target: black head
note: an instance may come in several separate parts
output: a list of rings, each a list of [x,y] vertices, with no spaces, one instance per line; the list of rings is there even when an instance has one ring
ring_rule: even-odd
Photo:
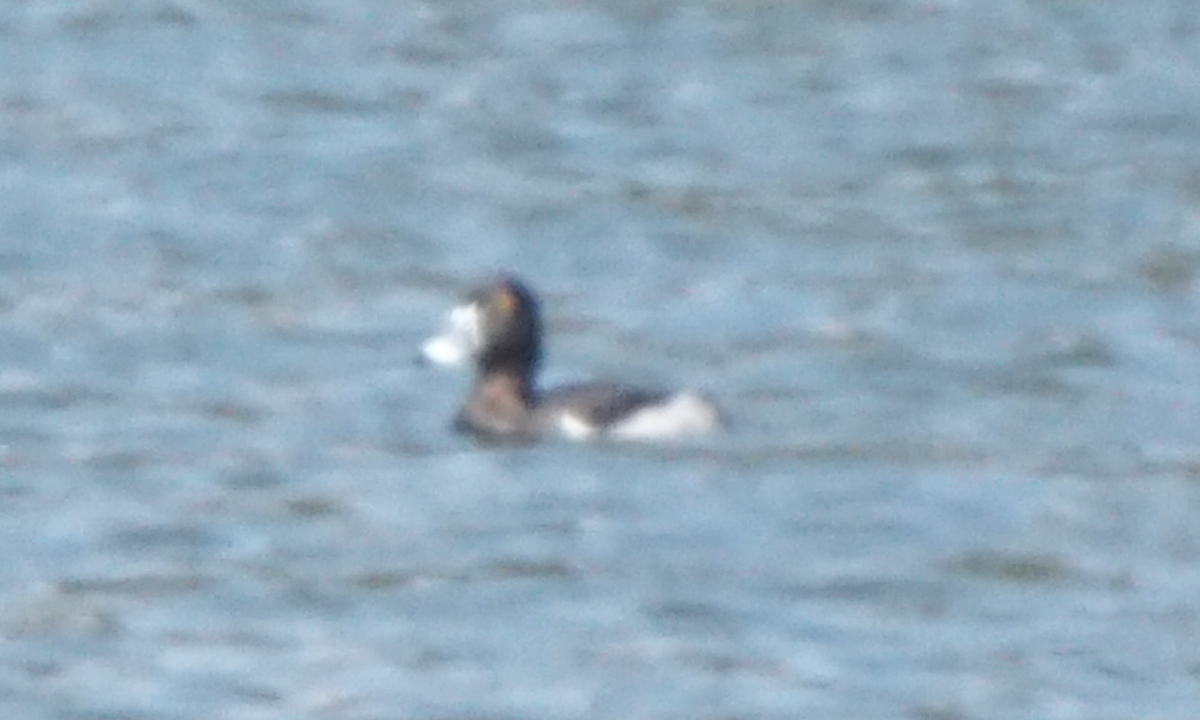
[[[482,373],[501,371],[518,374],[523,377],[531,377],[536,371],[540,358],[541,329],[539,308],[536,299],[525,285],[513,277],[503,276],[496,281],[473,292],[470,298],[478,313],[479,345],[476,354],[476,363]]]

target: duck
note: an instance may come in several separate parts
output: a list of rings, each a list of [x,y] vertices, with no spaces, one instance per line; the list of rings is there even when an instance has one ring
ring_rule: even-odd
[[[450,313],[443,331],[422,343],[420,357],[427,363],[452,366],[474,364],[475,377],[468,398],[451,423],[454,430],[489,442],[528,442],[555,436],[573,440],[658,440],[714,433],[726,426],[723,412],[701,392],[654,389],[612,382],[579,382],[543,391],[536,381],[542,358],[542,324],[540,304],[528,285],[512,275],[502,275],[472,290]]]

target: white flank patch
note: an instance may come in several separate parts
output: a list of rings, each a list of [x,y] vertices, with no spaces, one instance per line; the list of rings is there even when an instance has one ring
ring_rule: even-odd
[[[648,406],[635,411],[611,427],[607,434],[612,437],[622,439],[659,439],[712,432],[721,427],[720,413],[711,402],[694,393],[684,392],[672,396],[662,403]]]
[[[590,424],[570,413],[564,413],[560,419],[560,429],[562,433],[566,438],[578,441],[594,439],[598,433],[596,426]]]

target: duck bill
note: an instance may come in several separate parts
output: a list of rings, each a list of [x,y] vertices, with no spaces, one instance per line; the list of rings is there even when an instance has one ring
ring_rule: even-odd
[[[480,345],[480,314],[477,304],[472,303],[453,309],[442,332],[426,340],[421,347],[421,358],[425,361],[436,365],[459,366],[466,364],[475,357]]]

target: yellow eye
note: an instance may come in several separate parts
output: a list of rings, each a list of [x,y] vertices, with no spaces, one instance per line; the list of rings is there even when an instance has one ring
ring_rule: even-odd
[[[518,299],[514,293],[508,288],[504,288],[498,293],[495,303],[500,312],[507,315],[513,313],[517,307],[518,303]]]

